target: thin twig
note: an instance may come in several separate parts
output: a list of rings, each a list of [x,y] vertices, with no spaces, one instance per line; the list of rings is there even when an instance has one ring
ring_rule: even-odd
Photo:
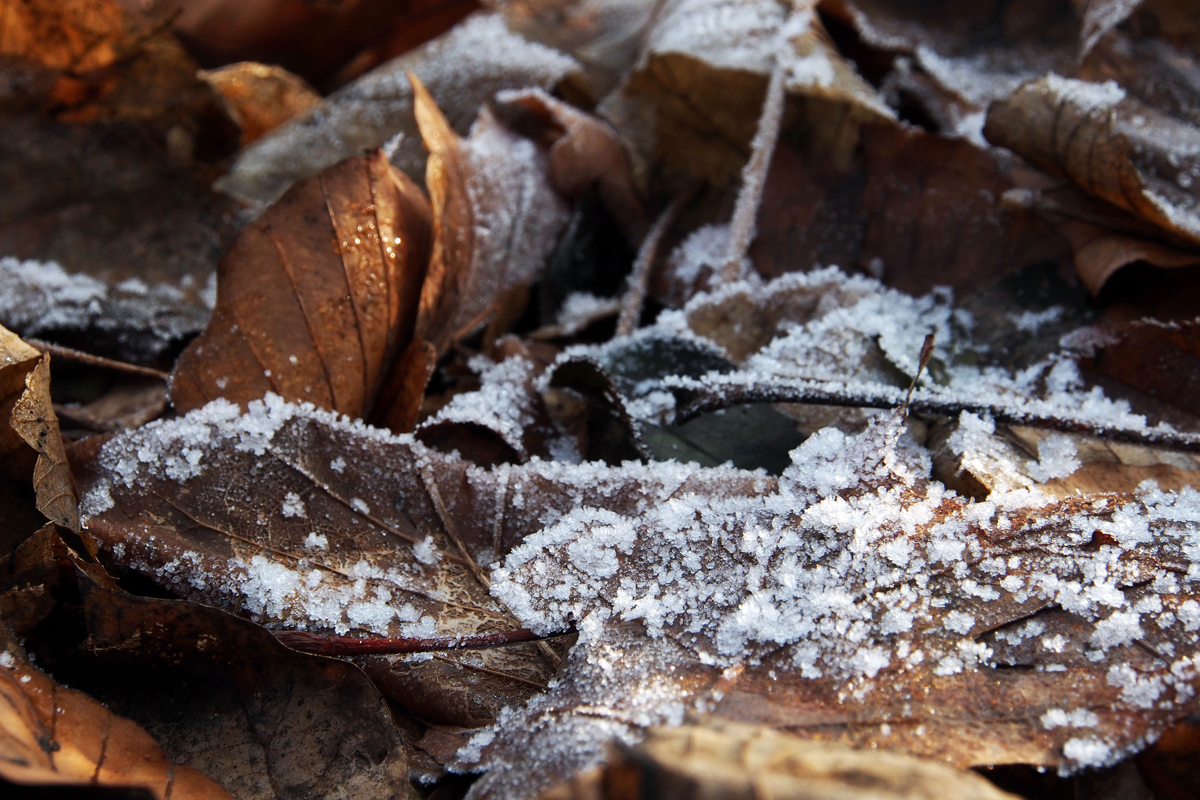
[[[763,194],[772,157],[781,128],[786,94],[786,74],[785,59],[776,56],[757,130],[751,146],[751,155],[742,173],[742,183],[730,223],[728,247],[722,278],[725,283],[731,283],[741,278],[741,265],[756,234],[756,221]]]
[[[912,395],[915,388],[932,355],[935,341],[935,332],[930,332],[925,338],[919,354],[919,358],[918,369],[909,386],[903,403],[901,409],[901,413],[907,416]]]
[[[656,258],[661,241],[682,208],[695,193],[694,186],[678,193],[657,219],[644,238],[639,248],[628,282],[628,287],[621,301],[621,309],[616,329],[616,336],[629,335],[637,328],[647,290],[651,269]]]
[[[49,353],[52,357],[61,361],[70,361],[90,366],[141,377],[148,377],[166,381],[169,377],[168,373],[155,369],[103,357],[33,338],[24,338],[25,342],[43,353]]]

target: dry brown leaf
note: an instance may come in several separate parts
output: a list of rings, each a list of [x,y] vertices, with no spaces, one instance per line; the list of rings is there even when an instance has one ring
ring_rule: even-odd
[[[1079,59],[1082,61],[1102,37],[1122,23],[1136,11],[1142,0],[1072,0],[1072,4],[1080,21]]]
[[[78,503],[50,395],[50,356],[34,349],[5,328],[0,327],[0,452],[10,476],[32,480],[38,509],[54,522],[76,531],[80,529]]]
[[[864,751],[809,741],[762,727],[717,722],[709,726],[690,725],[649,730],[645,741],[632,748],[621,748],[601,772],[590,773],[590,786],[568,785],[541,793],[539,800],[628,800],[651,793],[662,800],[680,800],[702,796],[708,800],[732,800],[749,797],[777,800],[825,800],[832,797],[847,800],[939,800],[952,797],[964,800],[1016,800],[1016,796],[1001,791],[977,774],[883,750]]]
[[[1085,190],[1130,212],[1135,216],[1192,245],[1200,244],[1200,200],[1193,192],[1192,183],[1200,179],[1200,164],[1192,153],[1200,144],[1200,130],[1128,96],[1115,82],[1091,83],[1051,75],[1026,84],[1007,98],[990,106],[984,132],[992,143],[1010,148],[1043,169],[1065,176]]]
[[[1094,343],[1080,360],[1081,366],[1091,372],[1109,377],[1149,395],[1154,399],[1178,408],[1196,417],[1200,417],[1200,399],[1195,390],[1200,383],[1200,320],[1162,321],[1149,318],[1122,322],[1115,314],[1100,322],[1091,338]]]
[[[750,252],[756,268],[765,278],[830,264],[872,275],[888,285],[912,294],[924,294],[939,285],[951,286],[959,298],[1025,265],[1065,256],[1062,244],[1048,227],[1028,213],[1003,207],[999,199],[1012,185],[1012,172],[988,153],[963,140],[892,126],[864,126],[860,146],[848,170],[827,162],[814,162],[785,141],[777,147],[758,220],[758,237]]]
[[[86,785],[146,787],[160,800],[233,800],[220,786],[198,770],[172,763],[150,736],[132,720],[116,715],[84,693],[63,687],[28,663],[22,650],[6,631],[0,631],[0,696],[3,700],[3,711],[0,715],[0,776],[17,784],[50,785]]]
[[[422,289],[415,336],[429,343],[440,356],[453,342],[485,324],[509,294],[535,281],[567,220],[566,204],[549,184],[547,158],[533,143],[514,134],[484,110],[466,140],[459,138],[419,79],[411,73],[417,122],[429,153],[426,179],[434,218],[434,243],[428,273]]]
[[[172,379],[172,401],[182,411],[197,408],[220,396],[243,404],[271,392],[361,418],[371,411],[393,359],[409,342],[429,245],[428,207],[421,191],[379,153],[371,157],[347,160],[295,186],[275,205],[244,230],[219,266],[217,309],[205,333],[191,344],[178,361]]]
[[[231,117],[241,128],[240,145],[244,147],[290,119],[316,106],[322,98],[303,79],[278,66],[253,62],[239,62],[199,73],[200,77],[220,93],[227,103]]]

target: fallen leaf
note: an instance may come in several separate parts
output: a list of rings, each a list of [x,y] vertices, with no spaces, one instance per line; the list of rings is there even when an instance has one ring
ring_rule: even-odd
[[[48,519],[76,531],[80,530],[78,502],[50,394],[50,357],[31,347],[10,331],[0,326],[0,418],[0,451],[5,457],[7,471],[14,478],[32,480],[38,508]]]
[[[1092,83],[1051,75],[1024,85],[1009,97],[994,103],[989,109],[984,132],[990,142],[1012,149],[1039,167],[1065,176],[1083,189],[1194,245],[1200,244],[1200,216],[1197,198],[1189,188],[1200,175],[1200,164],[1189,153],[1200,144],[1200,130],[1129,97],[1115,82]]]
[[[294,186],[277,204],[244,229],[219,266],[217,307],[207,330],[183,352],[172,375],[171,400],[181,412],[197,408],[220,396],[244,404],[271,392],[361,418],[370,413],[394,357],[409,343],[429,246],[429,210],[423,194],[406,176],[394,169],[380,153],[368,158],[350,159]]]
[[[499,2],[492,0],[486,4],[503,14],[508,27],[525,37],[570,54],[579,61],[585,71],[594,97],[604,97],[636,62],[639,40],[655,10],[639,0],[503,0]]]
[[[222,95],[228,106],[230,116],[241,128],[240,145],[244,147],[294,117],[309,110],[321,102],[320,96],[302,79],[278,66],[253,62],[240,62],[209,71],[200,71],[199,76]]]
[[[758,236],[750,252],[756,269],[766,278],[829,264],[860,271],[910,294],[924,294],[939,285],[951,286],[960,298],[1021,267],[1064,256],[1062,244],[1047,227],[1029,214],[1006,208],[999,199],[1013,185],[1010,171],[988,153],[965,141],[894,126],[867,126],[860,131],[861,143],[848,170],[827,162],[814,162],[793,146],[781,141],[772,161],[758,223]]]
[[[196,178],[172,160],[152,134],[128,124],[67,125],[19,115],[0,122],[0,180],[10,187],[0,204],[0,322],[26,336],[36,336],[129,361],[154,364],[204,327],[210,312],[204,287],[222,251],[232,239],[234,203],[202,186]]]
[[[539,800],[582,800],[592,797],[621,800],[649,790],[664,800],[684,800],[700,792],[714,800],[731,800],[754,795],[782,800],[813,800],[824,797],[900,800],[953,797],[976,800],[1015,800],[1015,796],[1001,791],[977,774],[953,769],[947,765],[883,751],[864,751],[809,741],[762,727],[719,722],[710,726],[690,725],[650,730],[643,742],[632,748],[621,748],[595,777],[594,795],[559,787],[539,795]]]
[[[415,111],[423,140],[430,151],[426,179],[434,218],[434,244],[416,323],[416,336],[432,345],[440,356],[453,342],[486,323],[505,294],[535,281],[569,217],[565,203],[549,184],[546,157],[534,143],[508,130],[485,109],[467,139],[461,141],[417,76],[412,76]]]
[[[613,129],[603,121],[576,109],[538,89],[504,91],[497,94],[496,110],[505,118],[505,113],[519,110],[532,119],[516,119],[516,125],[528,129],[532,123],[542,129],[530,137],[549,143],[549,176],[553,187],[569,201],[576,201],[594,184],[606,208],[631,243],[640,241],[649,226],[644,216],[643,202],[635,186],[628,157]]]
[[[405,75],[414,71],[429,87],[446,112],[455,131],[464,136],[484,105],[500,90],[535,86],[549,90],[579,71],[575,61],[561,53],[527,41],[508,31],[499,15],[474,16],[415,51],[388,62],[336,92],[311,111],[278,128],[240,153],[227,175],[215,183],[219,189],[245,201],[263,204],[273,202],[295,181],[306,178],[343,159],[388,145],[392,163],[418,182],[425,176],[426,153],[413,116],[413,94]]]
[[[1142,0],[1071,0],[1081,24],[1079,49],[1081,62],[1092,49],[1100,38],[1129,18],[1141,4]]]
[[[1161,321],[1150,318],[1122,322],[1113,315],[1098,325],[1092,338],[1095,343],[1081,359],[1081,366],[1091,372],[1110,377],[1149,395],[1155,399],[1181,409],[1194,417],[1200,417],[1200,404],[1192,389],[1200,379],[1200,321]]]

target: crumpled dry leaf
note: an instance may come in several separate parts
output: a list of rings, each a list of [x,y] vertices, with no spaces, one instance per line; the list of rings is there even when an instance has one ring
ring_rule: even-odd
[[[33,348],[7,329],[0,327],[0,455],[4,459],[6,470],[14,478],[32,480],[38,509],[50,520],[76,531],[80,529],[78,502],[50,394],[50,356]]]
[[[413,94],[406,75],[414,71],[428,86],[446,112],[454,131],[465,136],[482,106],[500,90],[534,86],[549,90],[578,71],[578,64],[566,55],[527,41],[508,31],[498,15],[483,15],[469,18],[438,39],[381,66],[334,93],[313,110],[285,124],[240,153],[230,170],[215,186],[237,198],[261,204],[274,202],[291,184],[345,158],[386,146],[393,164],[417,181],[424,177],[426,157],[413,115]]]
[[[660,6],[645,36],[637,66],[618,90],[604,100],[598,111],[615,126],[633,152],[635,175],[643,186],[652,172],[670,183],[697,177],[719,186],[733,183],[748,157],[769,75],[779,57],[786,68],[786,90],[793,98],[789,114],[797,118],[788,125],[805,130],[813,149],[844,165],[855,147],[860,123],[889,121],[895,117],[872,87],[858,75],[853,65],[838,55],[809,3],[800,4],[790,17],[785,5],[769,0],[736,3],[729,0],[673,0]]]
[[[429,248],[429,208],[419,188],[379,153],[369,158],[350,159],[296,185],[283,198],[242,232],[220,265],[217,307],[208,328],[180,356],[172,376],[171,399],[180,412],[197,408],[220,396],[242,404],[271,392],[361,418],[372,410],[393,360],[411,336]]]
[[[1145,393],[1158,400],[1176,407],[1196,417],[1200,417],[1200,400],[1193,389],[1200,380],[1200,320],[1164,321],[1149,318],[1121,321],[1113,316],[1098,323],[1089,339],[1089,345],[1081,358],[1081,366],[1089,371],[1112,378]]]
[[[624,800],[638,791],[666,800],[693,798],[701,793],[712,800],[733,800],[750,796],[786,800],[815,800],[838,797],[847,800],[935,800],[952,797],[964,800],[1016,800],[1016,796],[1000,790],[976,773],[956,770],[947,765],[883,751],[864,751],[801,739],[763,727],[718,722],[707,726],[691,725],[650,730],[644,742],[632,748],[622,748],[601,772],[591,773],[592,785],[585,788],[567,785],[542,793],[537,800]]]
[[[1193,153],[1200,147],[1200,129],[1131,98],[1114,82],[1092,83],[1050,75],[1024,85],[1007,98],[991,105],[983,132],[992,143],[1010,148],[1039,167],[1065,176],[1085,190],[1124,209],[1192,245],[1200,245],[1200,201],[1191,186],[1200,178],[1200,162]]]
[[[208,71],[200,71],[199,76],[222,95],[227,105],[229,115],[241,128],[240,145],[244,147],[294,117],[309,110],[321,102],[321,97],[301,78],[276,65],[253,62],[239,62]]]
[[[0,595],[16,631],[55,675],[144,726],[175,762],[205,772],[242,800],[272,800],[345,797],[390,798],[406,783],[404,754],[386,704],[368,678],[353,665],[290,651],[262,628],[212,608],[176,600],[137,597],[120,590],[101,567],[82,562],[49,525],[19,548],[5,564],[5,594]]]
[[[1180,267],[1200,263],[1200,254],[1186,244],[1166,237],[1163,231],[1112,205],[1087,194],[1074,186],[1047,175],[1024,170],[1016,174],[1023,185],[1006,191],[1000,199],[1003,207],[1035,212],[1052,224],[1071,246],[1075,270],[1080,281],[1093,296],[1099,296],[1108,280],[1124,267],[1140,262],[1159,267]]]
[[[613,129],[604,122],[565,103],[538,89],[504,91],[497,94],[496,110],[504,118],[509,113],[520,111],[532,119],[518,119],[516,124],[522,128],[531,122],[542,128],[534,138],[549,143],[549,177],[554,188],[567,199],[574,202],[594,184],[607,210],[632,245],[640,242],[648,227],[642,200],[634,184],[628,157]]]
[[[431,345],[440,356],[452,343],[487,322],[510,294],[536,280],[568,219],[567,205],[549,184],[547,158],[534,143],[513,133],[485,109],[473,127],[470,138],[460,139],[416,75],[412,75],[417,123],[430,154],[426,178],[434,219],[434,242],[427,278],[422,289],[415,336]]]

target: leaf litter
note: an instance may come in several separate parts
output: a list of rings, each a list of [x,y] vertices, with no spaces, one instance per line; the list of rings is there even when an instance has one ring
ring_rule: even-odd
[[[334,147],[267,165],[267,199],[324,167],[260,218],[259,231],[292,221],[280,209],[347,166],[395,159],[419,173],[417,128],[429,155],[433,256],[419,292],[411,335],[386,303],[368,291],[362,308],[387,306],[389,324],[362,341],[363,368],[325,373],[363,386],[362,399],[307,401],[263,382],[264,363],[228,370],[258,382],[238,397],[198,396],[189,413],[71,448],[87,531],[124,581],[140,573],[188,600],[214,604],[275,630],[283,643],[324,640],[335,649],[377,636],[401,643],[395,654],[350,656],[389,699],[416,775],[433,782],[447,769],[482,773],[471,797],[530,797],[602,763],[621,764],[610,744],[662,741],[655,727],[693,721],[719,731],[731,721],[966,766],[1012,762],[1073,773],[1125,760],[1195,710],[1199,499],[1187,398],[1160,374],[1117,362],[1109,371],[1127,386],[1152,388],[1166,403],[1114,388],[1101,367],[1124,346],[1081,310],[1047,303],[1005,305],[977,315],[936,283],[937,212],[981,198],[963,218],[987,217],[994,230],[960,239],[950,263],[977,261],[1016,230],[1046,235],[1031,216],[1059,202],[1046,242],[990,261],[986,276],[962,271],[960,293],[1035,261],[1073,250],[1083,280],[1097,293],[1114,269],[1164,243],[1154,264],[1187,258],[1176,233],[1083,193],[1106,196],[1068,164],[1055,166],[1081,185],[1067,190],[1004,151],[980,151],[984,103],[1037,87],[1000,74],[1014,66],[1086,104],[1094,95],[1149,97],[1120,51],[1145,47],[1148,12],[1135,4],[1056,4],[1040,16],[1008,8],[998,29],[965,10],[940,18],[886,4],[664,3],[647,21],[629,17],[622,54],[593,59],[584,22],[568,46],[600,83],[631,70],[597,109],[612,129],[560,98],[582,100],[567,57],[544,50],[563,70],[538,88],[449,103],[449,122],[407,67],[423,64],[441,79],[471,73],[467,32],[494,49],[534,52],[497,23],[499,15],[472,19],[371,79],[406,86],[377,107],[410,132],[369,157],[327,166],[345,154]],[[677,198],[641,248],[645,272],[662,240],[678,245],[668,260],[675,309],[636,330],[646,274],[635,276],[620,335],[603,344],[558,345],[522,340],[531,323],[521,315],[575,203],[617,219],[617,230],[635,244],[645,228],[641,198]],[[826,268],[817,248],[794,263],[769,263],[788,247],[785,178],[818,162],[832,169],[810,180],[837,209],[872,208],[881,230],[898,220],[911,227],[908,251],[861,234]],[[803,437],[770,471],[718,464],[726,446],[696,448],[714,466],[658,460],[696,414],[748,433],[793,424]],[[1154,324],[1116,320],[1127,340],[1190,354],[1190,327],[1151,337]],[[555,334],[560,340],[617,299],[577,294]],[[285,152],[324,105],[250,146]],[[917,132],[896,120],[917,92],[940,130]],[[503,9],[514,28],[534,32],[551,7]],[[937,147],[977,163],[963,174],[920,160]],[[333,258],[323,274],[352,284],[352,258]],[[1135,153],[1134,168],[1167,174],[1152,147]],[[370,105],[345,100],[339,138]],[[1014,355],[1003,344],[1019,334],[1048,340]],[[262,293],[256,303],[298,296],[312,287]],[[354,194],[328,191],[319,218]],[[1030,20],[1052,23],[1031,52]],[[308,380],[289,360],[277,378]],[[1169,113],[1187,136],[1191,122],[1178,106]],[[509,640],[511,648],[468,650],[466,645]],[[866,193],[855,181],[894,176]],[[630,32],[646,25],[633,60]]]

